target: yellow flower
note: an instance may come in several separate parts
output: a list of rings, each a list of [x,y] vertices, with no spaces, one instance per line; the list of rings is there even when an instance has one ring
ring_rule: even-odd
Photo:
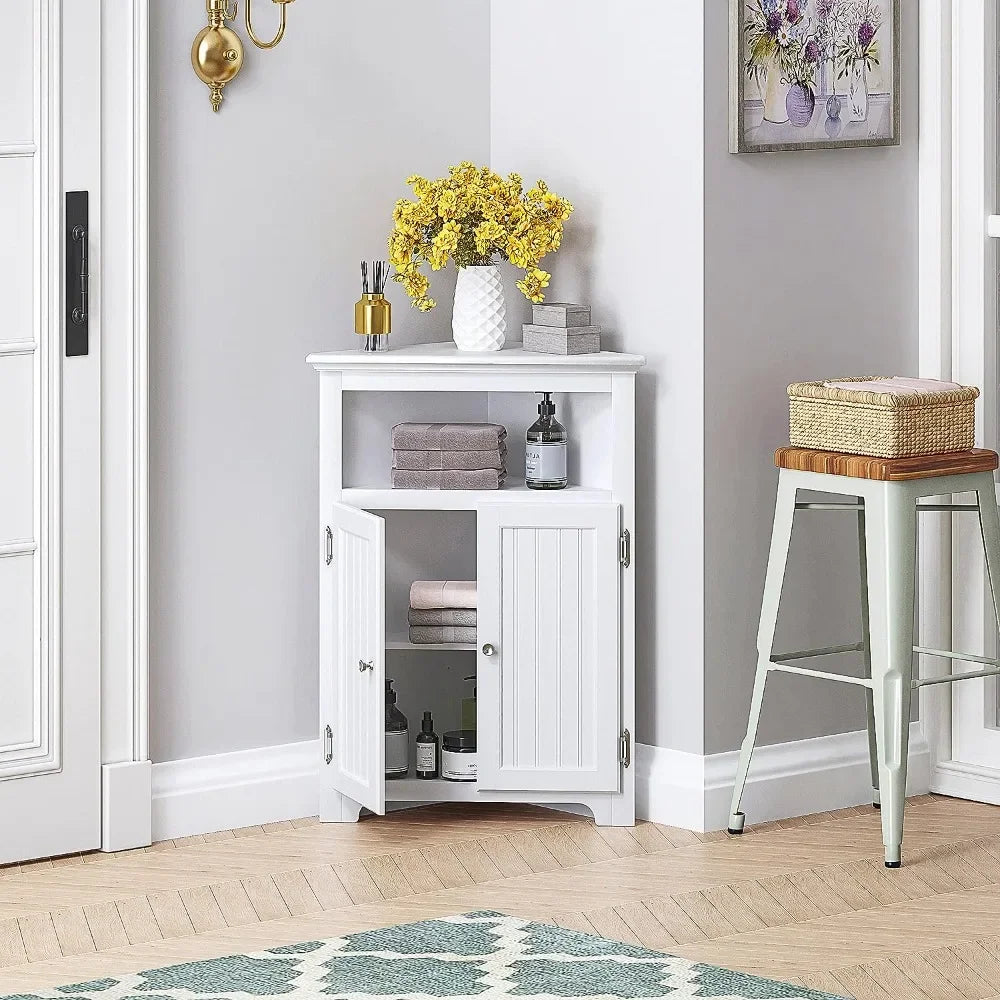
[[[393,209],[393,231],[389,238],[389,259],[396,272],[393,279],[401,283],[417,309],[424,311],[434,308],[435,302],[428,294],[430,282],[422,269],[428,264],[432,270],[440,270],[451,260],[459,267],[487,264],[501,256],[526,273],[517,285],[531,301],[542,301],[551,276],[538,265],[545,256],[561,247],[564,224],[574,209],[568,201],[551,192],[543,180],[525,192],[522,177],[514,172],[504,177],[487,167],[464,161],[450,168],[447,176],[432,180],[414,174],[407,179],[416,200],[401,199]]]

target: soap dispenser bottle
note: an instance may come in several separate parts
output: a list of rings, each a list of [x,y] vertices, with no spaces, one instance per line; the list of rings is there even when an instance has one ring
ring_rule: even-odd
[[[568,484],[567,471],[567,433],[565,427],[555,419],[555,406],[549,392],[544,392],[538,408],[539,418],[527,431],[525,477],[527,488],[539,490],[556,490],[565,488]]]
[[[393,681],[386,678],[385,685],[385,777],[390,778],[405,777],[408,772],[408,756],[409,748],[408,721],[406,717],[396,706],[397,695],[392,687]]]
[[[435,779],[439,777],[439,738],[434,731],[431,711],[424,711],[421,730],[416,739],[416,776],[420,779]]]

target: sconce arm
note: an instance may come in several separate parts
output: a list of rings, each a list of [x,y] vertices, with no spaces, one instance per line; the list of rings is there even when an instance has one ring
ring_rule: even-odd
[[[278,45],[285,35],[287,16],[286,17],[287,4],[293,0],[274,0],[280,7],[280,20],[276,35],[270,42],[261,40],[256,34],[252,26],[252,0],[245,0],[244,6],[245,10],[245,23],[247,34],[256,46],[262,49],[271,49]]]

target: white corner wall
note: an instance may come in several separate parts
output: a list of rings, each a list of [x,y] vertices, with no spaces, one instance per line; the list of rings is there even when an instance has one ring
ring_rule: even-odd
[[[271,52],[248,48],[246,67],[216,116],[190,65],[190,43],[205,22],[204,3],[163,1],[151,4],[150,509],[150,745],[154,763],[316,740],[317,728],[318,595],[317,468],[318,392],[315,373],[303,363],[308,352],[353,347],[353,304],[360,293],[358,261],[384,255],[394,201],[407,193],[405,178],[414,171],[436,175],[460,159],[489,160],[489,0],[382,0],[375,35],[370,4],[325,1],[294,4],[285,41]],[[445,309],[421,318],[393,285],[396,343],[447,339],[450,318]],[[447,304],[451,274],[437,280],[438,299]]]
[[[637,740],[700,755],[703,750],[704,493],[703,366],[704,259],[703,69],[702,18],[696,10],[684,19],[684,44],[666,44],[676,32],[676,11],[660,0],[501,0],[492,6],[491,164],[501,172],[518,171],[529,181],[542,177],[577,206],[562,249],[553,260],[550,298],[591,302],[608,348],[643,353],[649,361],[637,384],[638,425],[637,634]],[[515,291],[507,301],[515,325],[529,313]],[[544,48],[526,43],[526,24],[535,38],[548,40]]]

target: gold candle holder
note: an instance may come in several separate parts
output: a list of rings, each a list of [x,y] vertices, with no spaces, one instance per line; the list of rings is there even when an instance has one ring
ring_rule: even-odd
[[[382,293],[364,293],[355,306],[355,333],[365,338],[364,350],[373,352],[388,350],[388,337],[391,332],[391,304]]]

